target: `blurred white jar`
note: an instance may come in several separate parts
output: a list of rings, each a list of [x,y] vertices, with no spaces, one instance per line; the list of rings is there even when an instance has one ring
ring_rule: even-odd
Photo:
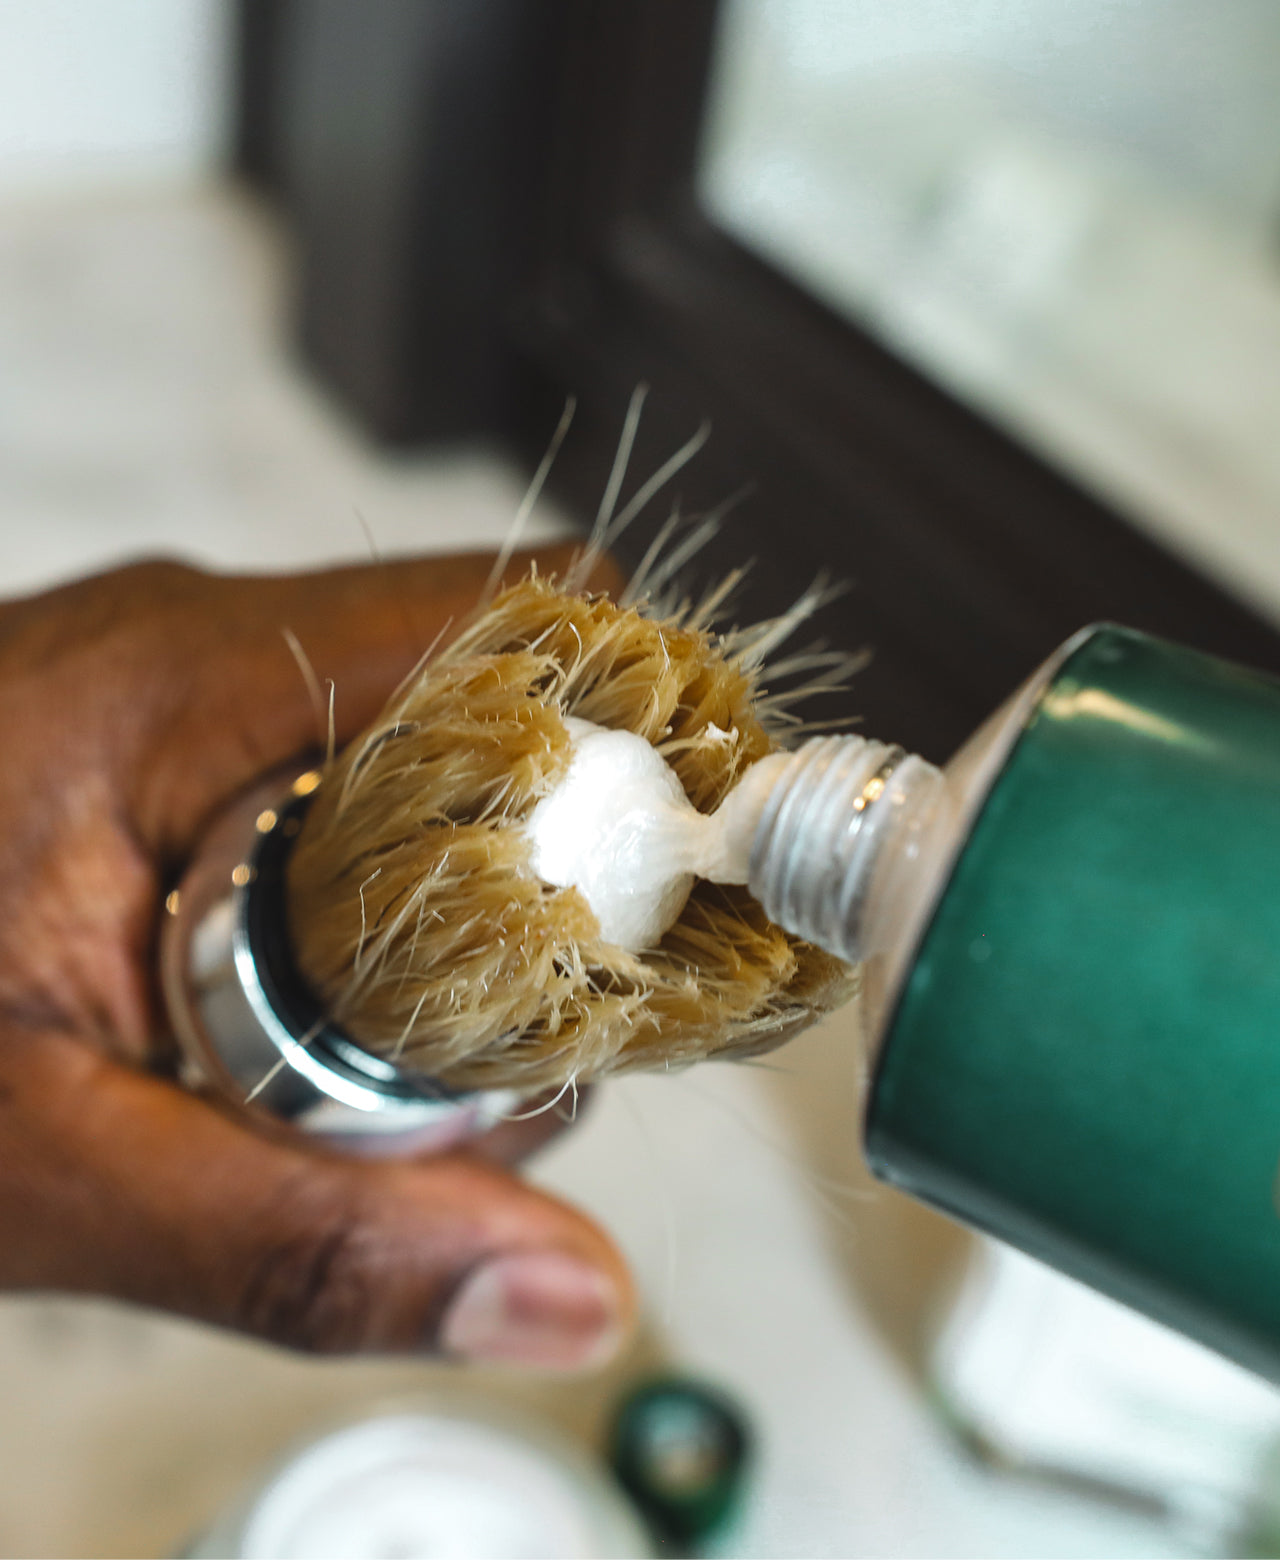
[[[525,1560],[529,1557],[619,1557],[652,1555],[652,1543],[629,1504],[600,1464],[544,1427],[491,1409],[434,1402],[393,1409],[342,1427],[296,1450],[187,1552],[191,1560],[217,1556],[251,1560],[409,1560],[448,1557],[452,1560]]]

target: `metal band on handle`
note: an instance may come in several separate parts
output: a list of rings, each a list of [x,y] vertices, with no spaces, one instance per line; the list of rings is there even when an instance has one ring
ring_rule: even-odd
[[[211,1090],[266,1122],[312,1133],[360,1152],[396,1152],[447,1147],[487,1129],[511,1113],[520,1097],[510,1090],[456,1095],[425,1076],[364,1050],[331,1021],[296,969],[290,949],[284,895],[284,866],[319,777],[311,771],[288,784],[278,779],[257,787],[218,820],[175,895],[169,897],[160,953],[162,986],[180,1052],[182,1080],[193,1088]]]

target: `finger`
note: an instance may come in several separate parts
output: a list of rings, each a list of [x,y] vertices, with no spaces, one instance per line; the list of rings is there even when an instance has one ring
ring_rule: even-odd
[[[316,726],[311,698],[284,637],[286,630],[294,637],[321,684],[334,683],[338,740],[354,736],[376,713],[397,684],[433,646],[445,642],[480,599],[495,561],[490,553],[473,553],[343,568],[308,574],[223,581],[235,598],[242,629],[238,663],[217,678],[225,691],[228,677],[244,680],[230,696],[259,695],[263,661],[284,667],[295,711],[304,723],[291,748],[277,721],[266,719],[257,735],[277,758],[292,756],[299,738],[312,743],[325,736]],[[523,575],[535,561],[542,574],[561,574],[579,549],[568,545],[515,556],[507,570],[511,579]]]
[[[175,580],[179,610],[198,610],[200,621],[185,625],[181,695],[162,700],[163,717],[135,810],[145,835],[179,850],[189,845],[210,807],[261,774],[326,741],[327,711],[316,708],[315,689],[332,690],[335,738],[342,745],[372,719],[400,681],[434,645],[443,642],[475,606],[489,578],[493,555],[483,553],[400,561],[293,576],[230,579],[197,576],[205,593],[198,609],[182,600],[183,584]],[[515,555],[506,576],[519,577],[535,562],[543,574],[561,574],[579,549],[568,545]],[[608,559],[600,561],[593,586],[616,586],[622,578]],[[295,645],[315,676],[310,683],[291,647]]]
[[[607,1358],[630,1325],[633,1299],[623,1260],[604,1234],[583,1215],[475,1157],[452,1155],[421,1163],[351,1161],[258,1136],[197,1098],[97,1057],[67,1038],[41,1035],[12,1054],[0,1091],[0,1278],[9,1286],[100,1292],[185,1314],[303,1349],[326,1352],[421,1351],[554,1368],[578,1368]]]

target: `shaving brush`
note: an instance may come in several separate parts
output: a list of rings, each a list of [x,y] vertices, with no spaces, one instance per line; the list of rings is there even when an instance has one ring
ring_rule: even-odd
[[[268,781],[220,823],[172,904],[160,951],[163,981],[190,1082],[353,1147],[445,1144],[507,1115],[521,1099],[637,1068],[672,1068],[710,1056],[745,1057],[775,1046],[853,994],[852,967],[773,923],[747,889],[746,850],[758,810],[743,779],[764,774],[783,737],[805,731],[794,705],[848,673],[847,657],[821,651],[769,661],[822,600],[815,591],[777,620],[723,633],[712,626],[733,579],[694,602],[661,596],[662,569],[642,571],[619,602],[584,588],[599,551],[591,547],[563,580],[532,574],[479,607],[448,647],[427,658],[361,736],[317,771]]]
[[[618,601],[587,589],[598,564],[623,531],[707,440],[705,426],[617,507],[646,392],[634,393],[591,537],[563,578],[530,575],[493,596],[574,414],[569,402],[476,610],[445,649],[428,654],[365,733],[315,771],[267,779],[219,820],[168,906],[160,941],[160,973],[186,1082],[256,1111],[263,1124],[297,1126],[361,1151],[445,1146],[513,1113],[518,1101],[635,1068],[669,1068],[713,1056],[748,1057],[778,1044],[854,993],[855,966],[784,928],[746,887],[765,841],[767,897],[791,882],[777,822],[796,810],[786,799],[810,759],[777,751],[812,729],[796,711],[813,694],[844,691],[857,659],[818,647],[778,659],[777,652],[830,595],[817,585],[777,619],[724,632],[715,626],[745,571],[739,568],[696,599],[681,594],[680,572],[719,526],[724,510],[685,521],[675,506]]]
[[[722,636],[692,606],[662,612],[581,593],[535,574],[499,595],[446,650],[423,666],[360,739],[329,766],[301,825],[287,866],[287,922],[298,969],[342,1030],[368,1051],[460,1091],[508,1087],[528,1094],[637,1068],[667,1067],[711,1056],[745,1056],[777,1044],[848,995],[851,975],[841,962],[773,925],[745,887],[672,870],[682,900],[669,927],[644,929],[620,942],[579,886],[549,883],[539,870],[535,821],[539,805],[565,783],[583,730],[625,733],[649,746],[696,814],[713,815],[747,770],[777,747],[769,720],[782,712],[761,688],[763,652],[790,624]],[[627,874],[653,866],[624,856],[609,863],[613,898],[628,899]],[[679,855],[676,843],[650,835],[647,853]]]

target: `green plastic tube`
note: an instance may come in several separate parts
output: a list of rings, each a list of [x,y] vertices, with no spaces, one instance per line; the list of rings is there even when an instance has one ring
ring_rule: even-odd
[[[1076,637],[945,774],[922,765],[889,816],[898,765],[890,752],[865,784],[856,818],[847,792],[828,812],[845,808],[845,825],[823,845],[815,828],[760,830],[751,883],[769,909],[785,854],[793,923],[838,953],[870,960],[874,1069],[865,1125],[866,1156],[878,1176],[1278,1380],[1280,1368],[1280,681],[1124,629],[1100,626]],[[796,864],[816,849],[816,887]]]

